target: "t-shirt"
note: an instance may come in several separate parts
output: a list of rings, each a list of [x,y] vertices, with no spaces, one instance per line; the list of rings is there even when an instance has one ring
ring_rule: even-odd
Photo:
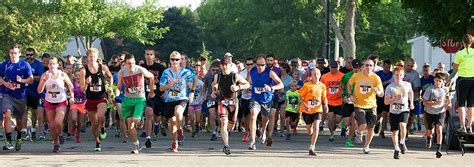
[[[386,73],[382,70],[375,73],[380,77],[380,78],[382,82],[383,83],[387,81],[391,80],[391,79],[393,75],[394,74],[390,71],[387,73]],[[386,86],[383,87],[386,88]]]
[[[204,96],[203,92],[204,90],[203,88],[204,82],[199,79],[198,80],[196,85],[196,89],[195,90],[193,102],[189,104],[197,105],[195,104],[200,104],[204,101],[204,97],[202,96]]]
[[[161,96],[161,92],[159,90],[157,86],[159,83],[160,78],[162,74],[165,69],[166,68],[162,65],[157,63],[152,64],[154,65],[148,66],[146,63],[141,66],[143,67],[154,75],[155,78],[154,79],[155,83],[151,84],[154,86],[155,93],[158,97]],[[149,93],[151,89],[150,89],[151,87],[149,83],[149,80],[145,80],[145,92],[148,93]]]
[[[438,105],[427,107],[429,106],[425,106],[426,110],[427,113],[432,114],[437,114],[445,112],[445,106],[444,108],[445,103],[445,99],[447,95],[448,97],[448,91],[446,87],[444,87],[438,88],[433,85],[432,84],[424,93],[423,98],[424,100],[433,101],[437,101],[442,100],[442,103]]]
[[[196,77],[194,73],[187,69],[182,68],[177,72],[172,71],[169,67],[163,73],[160,79],[160,86],[162,86],[167,85],[170,79],[174,78],[177,81],[171,87],[166,90],[165,91],[163,96],[165,102],[173,102],[183,100],[188,100],[188,83],[192,83]]]
[[[415,70],[411,70],[413,71],[407,72],[405,70],[405,78],[404,76],[403,81],[405,81],[410,82],[410,83],[412,86],[412,88],[420,88],[421,86],[420,80],[420,76],[418,72]],[[420,93],[416,91],[414,91],[414,99],[415,101],[419,99]],[[391,81],[393,82],[394,80],[392,77]]]
[[[123,100],[124,95],[123,90],[125,90],[125,84],[122,83],[122,87],[119,96],[118,96],[114,98],[121,101],[122,100]],[[113,81],[114,85],[118,85],[118,74],[116,73],[114,74],[113,75]]]
[[[109,71],[113,74],[117,73],[120,69],[121,71],[121,66],[119,65],[120,66],[116,66],[110,65],[112,66],[108,66]]]
[[[352,71],[352,69],[348,69],[345,67],[341,67],[339,71],[345,74],[346,74]]]
[[[402,99],[391,104],[390,105],[390,113],[397,114],[399,114],[403,112],[410,111],[409,100],[408,94],[411,89],[411,84],[408,82],[403,81],[399,84],[393,82],[386,87],[385,92],[385,96],[388,97],[399,95],[402,95]]]
[[[303,86],[298,92],[301,97],[302,95],[303,101],[303,102],[309,106],[309,112],[305,109],[304,105],[300,105],[300,111],[307,114],[312,114],[320,112],[322,112],[322,101],[326,99],[326,87],[323,83],[319,82],[315,84],[312,82],[306,82]]]
[[[15,63],[11,63],[11,61],[9,60],[5,60],[0,66],[0,77],[4,78],[5,82],[14,83],[16,86],[14,90],[8,89],[10,88],[5,88],[4,94],[6,94],[14,98],[19,99],[25,99],[26,97],[26,87],[24,83],[21,83],[17,82],[17,77],[15,76],[19,76],[23,79],[25,79],[33,76],[30,64],[23,60],[19,60],[19,62]]]
[[[212,84],[214,79],[214,75],[212,75],[212,72],[208,72],[204,77],[203,80],[207,95],[206,93],[206,99],[211,99],[212,89]]]
[[[325,84],[327,90],[326,90],[328,102],[329,105],[334,106],[338,106],[342,105],[342,97],[340,96],[342,92],[342,90],[340,90],[340,82],[344,75],[343,73],[338,71],[336,74],[332,74],[331,72],[323,75],[321,78],[321,82],[324,84]]]
[[[434,85],[434,77],[432,75],[428,75],[430,76],[426,79],[422,76],[421,75],[420,82],[421,87],[422,91],[422,94],[424,94],[424,93],[427,89],[428,88],[433,85]]]
[[[352,77],[354,73],[352,72],[354,71],[349,71],[348,73],[344,74],[344,75],[341,80],[340,84],[344,85],[343,92],[343,96],[347,96],[346,97],[349,95],[347,85],[348,87],[348,82]],[[352,86],[352,91],[351,93],[355,92],[354,91],[354,87],[355,85]]]
[[[289,112],[298,113],[299,101],[298,97],[299,95],[298,90],[294,91],[289,90],[285,92],[286,96],[286,99],[287,103],[285,107],[285,110]]]
[[[31,69],[32,71],[32,75],[35,76],[41,77],[41,76],[44,72],[45,71],[43,65],[39,60],[35,59],[32,64],[30,64]],[[35,81],[31,84],[29,84],[26,86],[27,90],[27,94],[32,97],[39,97],[40,95],[39,93],[38,95],[37,89],[39,82],[40,81]]]
[[[293,79],[290,75],[284,75],[286,76],[282,76],[281,79],[284,86],[284,87],[283,91],[285,92],[289,90],[290,88],[290,84]],[[281,93],[281,98],[279,99],[280,103],[281,101],[285,101],[286,97],[285,99],[286,94],[285,93]]]
[[[131,70],[133,71],[130,71],[126,68],[122,68],[118,73],[122,75],[123,81],[125,85],[124,94],[125,97],[130,98],[145,98],[145,93],[144,76],[143,71],[146,71],[146,69],[140,66],[136,66]]]
[[[458,73],[459,77],[474,77],[474,49],[471,48],[467,49],[466,48],[459,51],[455,54],[455,58],[454,63],[459,65],[457,75]]]
[[[251,99],[252,94],[250,90],[246,91],[242,91],[241,98],[244,99],[248,100]],[[247,79],[247,75],[248,71],[247,69],[244,70],[240,72],[241,77],[245,80]]]
[[[371,72],[368,76],[363,73],[364,72],[360,72],[355,74],[354,74],[350,80],[349,79],[348,84],[353,85],[355,85],[353,90],[354,90],[353,96],[355,97],[356,101],[354,102],[354,106],[357,107],[367,109],[377,107],[376,102],[376,92],[372,90],[376,87],[379,91],[383,91],[383,88],[382,83],[380,79],[376,74]]]

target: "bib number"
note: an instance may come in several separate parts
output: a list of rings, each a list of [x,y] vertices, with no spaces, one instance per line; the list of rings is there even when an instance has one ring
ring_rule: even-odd
[[[371,92],[371,86],[360,86],[360,93],[363,94],[367,94]]]
[[[146,90],[145,88],[146,92],[150,92],[150,86],[149,85],[145,85]],[[156,85],[153,85],[155,91],[156,89],[157,91]]]
[[[215,101],[211,100],[208,100],[210,101],[207,101],[207,107],[211,107],[215,105]]]
[[[179,97],[180,93],[180,91],[172,90],[170,90],[169,93],[168,92],[170,98],[175,98]]]
[[[94,86],[90,86],[89,88],[91,92],[98,92],[102,91],[101,86],[102,85],[92,85]]]
[[[339,92],[339,88],[335,87],[330,87],[329,90],[330,94],[333,95]]]
[[[254,91],[255,91],[256,94],[259,94],[264,93],[269,91],[264,91],[266,90],[262,87],[255,87]]]
[[[76,104],[83,103],[83,100],[82,102],[83,98],[77,97],[76,98],[75,96],[74,101]]]
[[[235,101],[230,99],[223,99],[225,100],[221,100],[221,103],[225,106],[235,105]]]
[[[395,103],[392,105],[392,109],[395,110],[400,110],[404,109],[404,105],[403,104]]]
[[[139,87],[132,87],[127,89],[128,93],[133,94],[138,94],[140,92]]]
[[[320,102],[317,100],[311,100],[307,103],[309,103],[309,107],[312,108],[314,108],[319,105]]]
[[[48,92],[48,96],[53,99],[57,99],[58,97],[59,92]]]

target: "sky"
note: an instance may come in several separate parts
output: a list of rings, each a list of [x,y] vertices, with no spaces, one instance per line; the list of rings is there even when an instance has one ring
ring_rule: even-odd
[[[159,2],[160,6],[167,7],[171,7],[176,6],[180,7],[181,6],[191,6],[191,9],[195,9],[200,5],[201,1],[202,0],[159,0]],[[128,0],[134,5],[138,5],[142,4],[144,0]]]

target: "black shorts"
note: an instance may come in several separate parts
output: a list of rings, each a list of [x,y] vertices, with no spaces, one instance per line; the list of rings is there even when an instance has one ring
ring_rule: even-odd
[[[328,109],[329,111],[327,112],[332,112],[337,115],[341,115],[342,116],[343,114],[342,109],[342,105],[336,106],[328,105]]]
[[[446,117],[446,112],[445,112],[438,114],[430,114],[425,112],[426,121],[427,121],[426,125],[428,130],[430,130],[434,128],[436,124],[441,124],[439,125],[444,126],[445,119]]]
[[[315,120],[320,120],[321,118],[321,113],[317,113],[311,114],[302,113],[304,122],[306,123],[306,125],[312,124]]]
[[[343,104],[342,107],[342,115],[344,118],[349,117],[351,116],[354,111],[354,105],[352,104]]]
[[[153,110],[154,115],[156,116],[160,116],[162,112],[163,108],[164,107],[159,107],[162,106],[164,102],[163,101],[162,99],[156,96],[155,97],[151,99],[147,99],[146,101],[146,105],[147,107],[151,107]]]
[[[162,116],[164,116],[168,118],[171,118],[175,116],[175,114],[174,110],[176,106],[180,105],[185,108],[187,108],[186,105],[187,107],[188,100],[179,100],[181,101],[167,102],[165,104],[166,109],[163,111]]]
[[[30,96],[31,95],[27,95],[27,106],[28,108],[37,109],[39,104],[40,96],[36,97]]]
[[[292,112],[288,111],[285,112],[285,117],[288,118],[289,117],[292,122],[298,119],[299,113]]]
[[[390,114],[389,119],[390,123],[391,131],[397,131],[401,128],[399,128],[399,123],[407,123],[408,121],[409,116],[409,112],[408,111],[397,114],[391,113]]]
[[[367,127],[372,128],[374,128],[376,121],[376,108],[371,108],[367,109],[356,107],[354,108],[355,114],[355,118],[357,122],[358,125],[365,124],[367,124]]]
[[[377,98],[377,114],[381,114],[383,112],[389,112],[390,110],[390,105],[385,105],[384,100],[383,98]]]
[[[208,99],[210,100],[207,100],[204,102],[206,105],[208,109],[214,108],[213,109],[217,110],[217,101],[213,99]]]
[[[251,100],[249,106],[251,109],[255,109],[256,110],[263,116],[270,117],[271,113],[270,108],[271,110],[272,102],[273,101],[267,102],[269,103],[264,103],[258,102],[254,100]]]
[[[461,107],[473,107],[474,105],[474,77],[467,77],[469,78],[463,77],[459,77],[456,81],[456,91],[458,106]]]
[[[278,103],[279,99],[278,96],[274,95],[272,100],[272,104],[271,108],[273,109],[277,109],[278,111],[280,104],[279,106],[279,101]]]
[[[242,118],[248,116],[250,113],[250,109],[249,104],[250,106],[250,100],[245,99],[241,99],[239,100],[240,104],[239,107],[238,118]]]

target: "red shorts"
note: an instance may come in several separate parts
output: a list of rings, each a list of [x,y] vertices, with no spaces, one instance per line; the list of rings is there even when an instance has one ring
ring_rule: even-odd
[[[67,106],[67,102],[65,101],[58,103],[51,103],[47,101],[45,101],[44,108],[46,111],[50,111],[55,110],[58,108],[62,107],[66,107]]]
[[[86,113],[85,108],[85,104],[83,103],[81,104],[71,104],[70,106],[70,110],[78,110],[76,111],[82,114],[85,114]]]
[[[97,100],[92,100],[88,99],[86,100],[85,107],[87,111],[97,111],[97,107],[100,103],[104,103],[107,104],[107,100],[106,98],[102,98]]]

